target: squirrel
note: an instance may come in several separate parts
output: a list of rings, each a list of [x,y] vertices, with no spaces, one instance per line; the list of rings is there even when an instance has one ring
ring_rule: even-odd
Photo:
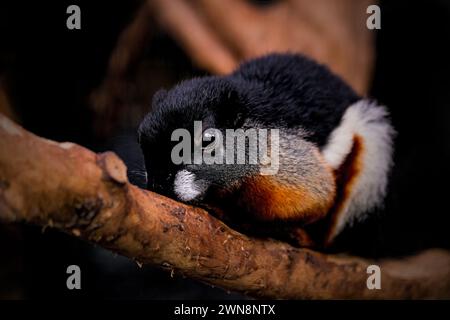
[[[233,73],[223,76],[206,76],[183,81],[170,90],[160,90],[153,97],[151,111],[144,118],[138,129],[138,137],[144,156],[149,189],[187,203],[202,204],[227,208],[225,216],[244,217],[251,227],[259,222],[271,225],[281,224],[301,226],[301,230],[319,224],[320,236],[313,241],[302,232],[297,235],[306,246],[317,243],[328,245],[346,227],[364,218],[382,204],[387,191],[388,176],[392,164],[393,142],[395,131],[390,123],[388,111],[374,101],[358,96],[352,88],[326,67],[302,55],[294,54],[271,54],[242,63]],[[195,135],[183,153],[192,153],[192,146],[200,146],[201,150],[209,150],[214,146],[213,156],[224,155],[223,144],[217,147],[219,138],[210,132],[226,133],[230,129],[277,129],[277,172],[273,174],[261,174],[261,163],[211,163],[187,161],[183,163],[173,161],[174,138],[173,131],[181,129]],[[200,135],[193,130],[195,121],[202,123]]]

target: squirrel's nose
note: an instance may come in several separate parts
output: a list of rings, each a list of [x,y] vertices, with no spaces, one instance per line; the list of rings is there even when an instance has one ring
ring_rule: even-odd
[[[147,188],[148,189],[159,194],[170,197],[174,198],[172,176],[171,174],[164,176],[158,176],[148,177]]]

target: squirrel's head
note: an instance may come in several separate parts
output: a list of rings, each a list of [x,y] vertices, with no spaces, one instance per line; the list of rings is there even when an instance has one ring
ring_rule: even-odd
[[[255,170],[255,166],[235,163],[218,163],[213,158],[218,159],[220,155],[225,155],[226,129],[242,128],[244,124],[243,110],[242,105],[243,101],[231,83],[225,79],[217,77],[205,77],[184,81],[169,91],[161,90],[154,95],[152,103],[152,110],[143,120],[138,130],[139,142],[144,154],[148,180],[148,189],[185,201],[201,200],[211,187],[229,187],[241,178]],[[209,155],[210,161],[206,159]]]

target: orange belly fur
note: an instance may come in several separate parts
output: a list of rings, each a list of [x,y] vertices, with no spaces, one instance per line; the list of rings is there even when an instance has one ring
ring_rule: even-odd
[[[334,198],[334,194],[329,195],[326,199],[322,196],[320,197],[312,191],[307,189],[300,185],[287,185],[278,181],[275,176],[258,176],[250,179],[244,183],[243,189],[243,193],[240,199],[241,205],[245,207],[259,219],[264,220],[294,220],[309,223],[324,217],[328,212],[333,203]]]

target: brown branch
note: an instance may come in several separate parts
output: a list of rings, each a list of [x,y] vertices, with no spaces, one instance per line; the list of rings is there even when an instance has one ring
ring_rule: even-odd
[[[120,159],[112,153],[96,154],[80,146],[70,143],[58,143],[37,137],[21,128],[0,114],[0,218],[7,221],[25,221],[44,226],[51,226],[129,257],[141,263],[151,264],[228,289],[245,293],[252,296],[274,298],[411,298],[450,297],[450,253],[440,250],[431,250],[410,258],[401,260],[379,261],[382,273],[382,290],[368,290],[366,286],[366,267],[373,262],[353,257],[338,255],[328,255],[305,249],[295,248],[277,241],[252,239],[231,229],[203,210],[185,205],[129,184],[126,175],[126,168]]]

